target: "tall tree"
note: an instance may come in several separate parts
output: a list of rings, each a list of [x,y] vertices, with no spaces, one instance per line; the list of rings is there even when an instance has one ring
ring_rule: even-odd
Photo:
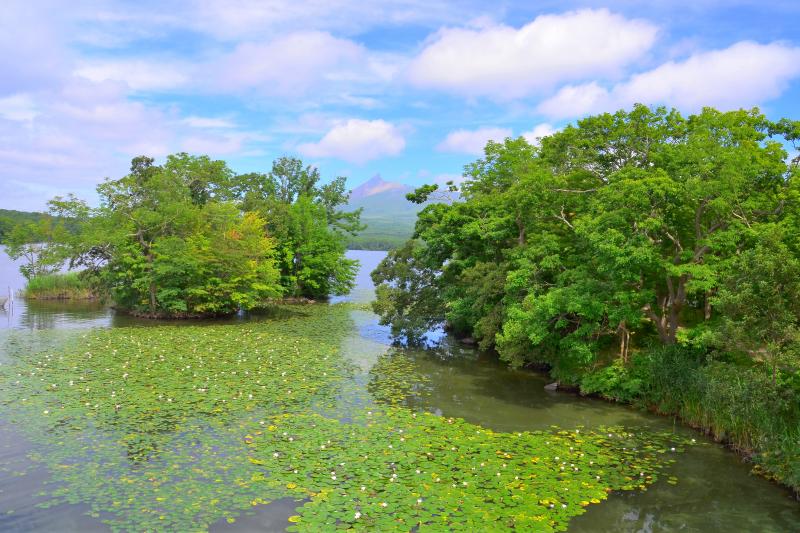
[[[353,287],[358,262],[346,258],[345,233],[355,234],[361,229],[360,210],[349,212],[342,209],[349,199],[344,177],[338,177],[326,184],[320,184],[321,176],[317,168],[307,165],[297,158],[282,157],[275,161],[270,172],[266,174],[252,173],[233,177],[230,193],[243,210],[259,212],[267,222],[266,231],[276,238],[279,244],[278,255],[284,288],[290,295],[316,298],[326,297],[332,294],[345,294]]]

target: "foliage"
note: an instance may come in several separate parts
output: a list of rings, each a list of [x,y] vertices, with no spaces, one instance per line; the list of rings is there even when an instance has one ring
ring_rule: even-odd
[[[486,144],[485,157],[465,167],[466,182],[461,186],[461,201],[429,205],[418,216],[415,237],[423,242],[418,261],[436,276],[423,282],[444,298],[441,317],[489,347],[496,346],[501,356],[515,365],[541,360],[554,366],[557,374],[570,375],[592,366],[598,352],[618,342],[620,359],[627,362],[634,336],[656,336],[661,344],[673,344],[694,334],[692,330],[712,318],[713,296],[728,265],[760,224],[770,224],[783,215],[794,180],[782,144],[769,138],[775,126],[756,110],[721,113],[711,109],[685,119],[675,111],[637,106],[632,110],[586,118],[543,140],[541,147],[532,147],[522,138]],[[379,308],[391,312],[399,298],[410,298],[403,306],[411,309],[414,295],[402,296],[397,291],[379,290]],[[412,197],[425,201],[437,188],[421,187]],[[397,281],[391,277],[381,280],[388,287]]]
[[[618,359],[611,365],[585,375],[581,381],[581,392],[597,394],[609,399],[651,406],[661,413],[679,416],[689,424],[699,428],[747,455],[755,464],[756,471],[800,491],[800,405],[797,401],[800,384],[793,375],[779,374],[777,380],[770,369],[757,366],[748,367],[711,359],[695,349],[678,346],[668,346],[649,350],[633,358],[630,365],[622,365]]]
[[[44,217],[44,213],[20,211],[4,209],[0,209],[0,244],[3,244],[6,237],[16,225],[30,222],[31,223],[38,223],[40,219]]]
[[[294,158],[278,158],[269,174],[235,175],[223,161],[182,153],[168,156],[164,165],[157,166],[151,157],[134,157],[129,174],[118,180],[107,180],[98,187],[101,206],[93,210],[75,196],[57,197],[50,202],[50,214],[37,222],[15,226],[6,239],[7,251],[13,258],[24,257],[29,261],[23,268],[28,277],[53,273],[67,263],[71,269],[82,269],[91,284],[109,293],[117,306],[146,316],[187,317],[230,314],[262,305],[267,300],[284,294],[316,298],[349,293],[353,285],[358,262],[345,258],[345,234],[360,231],[359,211],[345,212],[338,208],[347,202],[344,177],[320,186],[320,172]]]
[[[373,309],[380,317],[381,325],[391,325],[392,333],[397,336],[405,334],[412,341],[427,331],[440,320],[442,301],[434,283],[437,273],[433,269],[427,268],[421,259],[422,251],[418,242],[411,240],[402,247],[391,251],[371,275],[376,288],[377,298],[373,304]]]
[[[135,158],[129,175],[119,180],[107,181],[98,187],[102,205],[86,222],[77,257],[99,249],[108,251],[107,261],[98,274],[109,288],[115,301],[123,307],[152,315],[183,316],[229,314],[241,308],[248,309],[257,306],[263,299],[279,294],[278,274],[274,266],[274,241],[264,234],[265,221],[253,213],[242,213],[231,203],[222,201],[231,173],[222,162],[180,154],[169,157],[163,167],[155,166],[150,158]]]
[[[758,359],[766,360],[775,375],[779,365],[792,369],[800,369],[800,259],[792,254],[779,235],[760,235],[754,247],[742,251],[731,261],[714,301],[722,313],[723,320],[718,343],[733,351],[745,351]]]
[[[51,216],[42,216],[38,220],[16,223],[4,236],[3,242],[6,254],[13,260],[25,260],[20,267],[20,271],[26,279],[30,280],[38,276],[53,274],[61,269],[65,260],[58,245],[59,242],[65,239],[67,232],[63,221]]]
[[[54,482],[41,504],[82,503],[114,530],[203,530],[223,518],[232,523],[242,513],[280,498],[293,497],[300,506],[289,524],[301,531],[350,526],[357,529],[410,530],[416,525],[426,529],[475,529],[476,524],[499,528],[514,526],[559,531],[589,504],[603,501],[611,490],[642,489],[655,481],[680,447],[680,437],[634,433],[624,429],[497,433],[463,421],[410,410],[403,403],[408,394],[420,394],[408,364],[390,353],[366,376],[338,350],[351,327],[349,305],[277,307],[265,321],[231,325],[175,327],[123,328],[77,332],[17,332],[7,340],[8,362],[0,366],[0,402],[8,419],[16,423],[35,446],[34,460],[48,467]]]
[[[268,233],[276,239],[278,244],[278,259],[283,288],[289,295],[316,298],[345,294],[352,288],[358,264],[345,257],[347,235],[354,235],[363,228],[360,222],[360,210],[349,212],[339,209],[347,203],[349,195],[345,189],[345,177],[338,177],[325,185],[320,185],[321,176],[317,168],[305,165],[297,158],[282,157],[273,162],[272,170],[268,174],[254,173],[234,176],[230,190],[232,196],[244,210],[258,212],[266,220]]]

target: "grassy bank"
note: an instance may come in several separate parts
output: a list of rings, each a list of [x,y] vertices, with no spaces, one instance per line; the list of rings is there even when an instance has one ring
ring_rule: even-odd
[[[642,352],[634,357],[629,365],[614,364],[582,377],[579,383],[582,393],[599,395],[608,399],[640,405],[662,414],[672,415],[724,442],[754,463],[756,472],[790,487],[800,496],[800,403],[797,399],[800,394],[800,378],[795,374],[778,374],[775,378],[765,366],[710,358],[707,354],[682,347],[663,347]]]
[[[94,299],[96,296],[90,285],[75,272],[70,272],[66,273],[61,273],[37,276],[29,280],[25,288],[22,292],[22,296],[29,299],[52,300],[81,300]]]

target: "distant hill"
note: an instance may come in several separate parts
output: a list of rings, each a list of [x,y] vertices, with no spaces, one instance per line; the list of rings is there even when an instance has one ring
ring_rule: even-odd
[[[375,175],[366,182],[353,189],[348,207],[350,209],[363,208],[361,219],[368,228],[355,237],[351,237],[347,247],[352,249],[385,250],[399,246],[412,235],[417,213],[424,207],[410,202],[404,198],[406,194],[413,191],[412,187],[400,183],[383,180],[380,175]]]
[[[0,209],[0,242],[4,239],[6,233],[10,231],[13,226],[20,223],[29,222],[38,222],[44,215],[44,213],[34,212],[29,212],[13,210]]]

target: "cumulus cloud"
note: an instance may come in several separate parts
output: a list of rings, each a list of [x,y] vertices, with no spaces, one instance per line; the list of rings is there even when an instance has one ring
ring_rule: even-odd
[[[361,99],[361,103],[368,107],[375,106],[376,100],[351,94],[352,88],[365,87],[390,81],[399,67],[396,63],[401,60],[396,56],[371,52],[360,44],[348,39],[336,37],[327,32],[315,31],[298,31],[266,41],[243,42],[236,46],[232,52],[219,56],[201,69],[196,69],[198,78],[208,80],[203,85],[213,91],[224,92],[254,91],[261,94],[293,98],[303,96],[312,90],[318,96],[339,95],[346,103]]]
[[[724,110],[757,105],[779,96],[793,79],[800,77],[800,48],[780,43],[761,44],[749,41],[742,41],[724,49],[697,53],[682,61],[670,61],[652,70],[637,74],[607,89],[596,82],[566,86],[538,106],[539,112],[554,117],[571,117],[628,107],[635,103],[664,104],[688,111],[697,111],[705,106],[713,106]]]
[[[302,154],[310,157],[327,158],[335,158],[358,164],[383,157],[398,155],[405,147],[405,140],[403,134],[397,126],[383,120],[372,120],[350,119],[336,125],[331,129],[317,142],[299,144],[298,151]]]
[[[546,137],[556,133],[558,129],[548,123],[542,123],[535,126],[532,130],[524,132],[520,135],[523,137],[532,145],[538,145],[540,142],[542,137]]]
[[[461,153],[473,155],[481,155],[486,144],[490,140],[501,142],[507,137],[512,137],[512,132],[509,128],[487,127],[484,127],[474,130],[459,129],[451,132],[446,136],[444,140],[437,145],[437,149],[441,151],[448,152]]]
[[[411,83],[420,87],[437,89],[468,96],[485,96],[503,99],[518,98],[549,88],[556,84],[596,76],[607,78],[619,76],[623,69],[648,51],[656,39],[657,28],[646,21],[626,18],[604,9],[594,10],[587,9],[555,15],[542,15],[519,29],[504,25],[489,25],[478,29],[448,28],[441,30],[413,61],[409,67],[408,74]]]

